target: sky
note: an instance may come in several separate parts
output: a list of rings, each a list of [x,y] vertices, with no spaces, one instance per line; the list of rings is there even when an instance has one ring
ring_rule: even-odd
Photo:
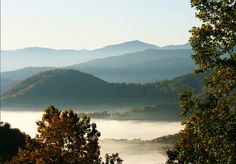
[[[189,30],[194,26],[201,24],[195,17],[195,10],[190,5],[190,0],[102,0],[1,0],[1,49],[6,50],[30,47],[45,47],[57,49],[96,49],[111,44],[115,44],[127,41],[137,40],[161,46],[172,44],[182,44],[187,43],[190,36]]]

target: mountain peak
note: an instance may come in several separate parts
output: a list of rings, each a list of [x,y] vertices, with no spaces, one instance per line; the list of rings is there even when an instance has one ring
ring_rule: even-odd
[[[152,44],[146,43],[142,41],[138,40],[133,40],[129,41],[117,44],[111,45],[110,46],[114,46],[129,45],[134,45],[141,46],[152,47],[159,48],[161,47]],[[109,46],[105,46],[108,47],[109,47]]]
[[[132,40],[134,41],[129,41],[117,44],[109,45],[99,49],[93,50],[93,52],[98,53],[104,54],[107,53],[109,54],[114,53],[117,55],[121,55],[122,54],[136,52],[145,50],[150,49],[159,49],[160,47],[155,45],[146,43],[138,40]]]
[[[129,43],[142,44],[148,44],[139,40],[132,40],[130,41],[124,42],[125,45],[125,43]]]
[[[30,52],[31,50],[32,52],[39,51],[52,51],[55,49],[43,47],[26,47],[21,49],[15,49],[18,51],[26,51]]]

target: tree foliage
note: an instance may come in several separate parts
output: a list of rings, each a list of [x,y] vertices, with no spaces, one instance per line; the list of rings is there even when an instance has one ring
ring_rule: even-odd
[[[168,152],[169,158],[168,163],[234,163],[236,160],[235,152],[236,152],[236,73],[236,45],[236,9],[235,0],[208,0],[191,0],[191,5],[197,9],[196,17],[200,18],[204,23],[199,27],[194,27],[191,31],[192,35],[190,41],[194,51],[193,58],[198,66],[195,73],[210,72],[209,76],[205,80],[205,91],[199,96],[194,95],[188,90],[180,94],[181,106],[182,110],[181,114],[189,117],[182,123],[186,126],[180,133],[180,135],[174,150]]]
[[[12,157],[16,155],[17,155],[18,149],[20,148],[24,148],[26,144],[26,140],[25,142],[27,136],[18,129],[11,128],[10,124],[6,123],[0,122],[0,163],[8,160]]]
[[[96,164],[101,163],[100,152],[100,148],[98,144],[98,137],[100,136],[100,132],[97,131],[95,123],[90,124],[90,119],[85,115],[79,115],[75,113],[71,110],[66,110],[62,112],[50,105],[45,111],[42,117],[42,120],[37,122],[38,130],[38,135],[33,139],[28,138],[26,148],[19,151],[18,156],[13,159],[10,163],[56,163],[72,163],[89,164],[87,163]]]
[[[105,156],[105,163],[103,162],[102,164],[116,164],[114,163],[118,164],[122,164],[123,160],[120,158],[118,153],[116,153],[111,155],[107,154]]]

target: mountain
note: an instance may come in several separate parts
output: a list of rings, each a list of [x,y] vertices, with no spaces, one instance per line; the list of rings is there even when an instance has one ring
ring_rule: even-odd
[[[191,58],[183,57],[169,57],[157,60],[147,61],[146,61],[117,68],[107,67],[86,67],[74,68],[81,71],[91,74],[109,82],[116,82],[137,83],[144,83],[151,82],[159,80],[170,79],[181,75],[186,74],[191,72],[195,66],[195,65]]]
[[[99,55],[104,57],[107,56],[114,56],[129,53],[141,51],[149,49],[159,49],[160,47],[155,45],[142,42],[138,40],[133,40],[135,41],[130,41],[118,44],[117,44],[106,46],[102,48],[91,51],[94,54],[99,54]]]
[[[134,53],[130,53],[118,56],[97,59],[68,67],[72,69],[80,70],[87,73],[92,74],[106,81],[113,82],[125,82],[142,83],[149,82],[166,79],[170,79],[191,72],[195,66],[193,61],[190,56],[192,54],[192,50],[186,49],[175,49],[171,50],[153,49],[143,51]]]
[[[82,50],[65,49],[59,50],[49,48],[37,47],[27,47],[27,48],[12,50],[3,50],[2,53],[8,53],[10,55],[18,54],[19,55],[57,55],[70,54],[74,54],[76,55],[81,54],[85,52],[87,52],[89,51],[84,49]]]
[[[26,68],[20,69],[12,71],[2,72],[1,73],[1,78],[6,79],[10,79],[14,81],[20,80],[18,81],[20,81],[25,79],[33,75],[37,74],[41,72],[47,71],[52,69],[56,69],[52,67],[28,67]]]
[[[41,102],[54,102],[64,100],[69,102],[71,98],[74,102],[81,97],[86,98],[89,89],[101,92],[104,86],[108,86],[108,83],[91,75],[77,71],[71,70],[64,70],[58,69],[60,70],[52,70],[37,74],[23,81],[17,85],[12,89],[2,96],[2,99],[9,98],[17,101],[21,101],[27,104],[37,104]]]
[[[186,57],[190,58],[191,53],[192,55],[192,50],[184,49],[185,50],[180,49],[174,50],[176,49],[171,50],[153,49],[148,49],[150,50],[146,50],[138,52],[125,54],[117,56],[109,57],[104,58],[96,59],[90,61],[75,65],[74,65],[70,68],[77,69],[78,69],[82,67],[121,67],[126,66],[132,64],[143,63],[141,62],[156,60],[165,58],[178,57]]]
[[[6,92],[11,89],[21,81],[14,80],[16,81],[14,81],[10,79],[2,78],[1,76],[0,90],[0,94],[2,94]]]
[[[106,81],[111,82],[141,83],[173,78],[191,72],[195,65],[190,57],[193,51],[186,49],[177,49],[170,50],[154,49],[150,49],[139,52],[130,53],[118,56],[108,57],[94,60],[80,64],[69,66],[63,68],[79,70],[93,75],[98,77]],[[52,67],[29,67],[13,71],[1,72],[1,79],[7,79],[11,81],[11,85],[5,84],[4,80],[1,83],[1,93],[3,93],[10,89],[13,85],[20,81],[24,80],[29,77],[38,73],[52,69],[55,69]]]
[[[118,44],[110,45],[98,49],[90,50],[83,49],[79,50],[67,49],[58,50],[49,48],[35,47],[30,47],[21,49],[11,50],[1,50],[1,72],[12,70],[28,67],[62,67],[70,65],[74,65],[80,63],[99,58],[102,58],[112,56],[116,56],[129,53],[133,53],[143,51],[150,49],[158,50],[165,49],[181,49],[190,50],[191,48],[190,44],[180,45],[171,45],[160,48],[160,47],[155,45],[142,42],[143,41],[133,40],[135,41],[130,41]]]
[[[20,49],[15,50],[1,51],[1,70],[2,72],[7,71],[24,68],[27,67],[57,67],[71,65],[71,64],[75,64],[89,60],[89,57],[86,56],[87,51],[81,50],[58,50],[45,48],[33,47],[32,48],[28,48]]]
[[[147,49],[156,49],[160,47],[153,45],[149,44],[139,41],[130,41],[119,44],[107,46],[99,49],[91,50],[92,51],[81,49],[83,50],[73,50],[67,49],[63,50],[59,50],[47,48],[35,47],[31,47],[22,49],[10,50],[1,50],[1,72],[6,71],[18,69],[26,67],[61,67],[80,63],[97,58],[120,55],[126,53],[141,51]]]
[[[117,105],[141,105],[168,102],[168,103],[175,102],[177,99],[176,94],[181,90],[187,87],[193,87],[196,93],[200,91],[202,84],[202,78],[195,75],[188,75],[171,80],[164,81],[146,84],[135,84],[113,83],[109,83],[89,74],[74,70],[67,70],[60,69],[56,70],[52,70],[40,73],[25,80],[3,95],[1,99],[2,106],[9,106],[13,105],[20,106],[32,106],[53,104],[66,105],[93,105],[104,105],[104,104],[112,106]]]
[[[88,74],[73,70],[64,70],[60,69],[58,70],[52,70],[41,73],[31,77],[25,80],[6,93],[2,96],[2,100],[8,100],[12,101],[17,104],[19,103],[28,104],[45,104],[58,103],[65,104],[63,103],[72,104],[87,104],[87,103],[91,104],[110,102],[117,102],[124,103],[133,101],[133,103],[141,99],[143,103],[148,96],[152,102],[152,96],[154,91],[152,86],[117,84],[108,83],[98,78]]]
[[[0,94],[2,94],[6,92],[12,88],[17,84],[33,75],[38,74],[38,73],[52,69],[54,69],[51,67],[29,67],[25,68],[13,71],[1,72],[0,75],[1,79],[0,88]]]
[[[191,45],[188,43],[181,45],[169,45],[161,47],[161,49],[192,49]]]

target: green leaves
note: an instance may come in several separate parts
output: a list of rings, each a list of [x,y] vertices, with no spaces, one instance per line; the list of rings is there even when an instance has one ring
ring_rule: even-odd
[[[217,1],[195,0],[191,0],[192,7],[195,7],[198,11],[195,15],[203,21],[202,27],[193,27],[191,31],[192,35],[190,40],[194,53],[193,58],[198,66],[199,66],[195,73],[209,72],[209,76],[205,80],[205,89],[200,95],[193,95],[191,91],[187,90],[179,94],[180,102],[180,106],[182,110],[181,114],[189,117],[182,123],[185,125],[185,129],[180,132],[180,136],[174,150],[178,152],[175,159],[172,159],[172,162],[185,163],[234,163],[236,160],[235,152],[236,152],[236,71],[235,49],[236,45],[236,12],[235,1],[229,0]]]

